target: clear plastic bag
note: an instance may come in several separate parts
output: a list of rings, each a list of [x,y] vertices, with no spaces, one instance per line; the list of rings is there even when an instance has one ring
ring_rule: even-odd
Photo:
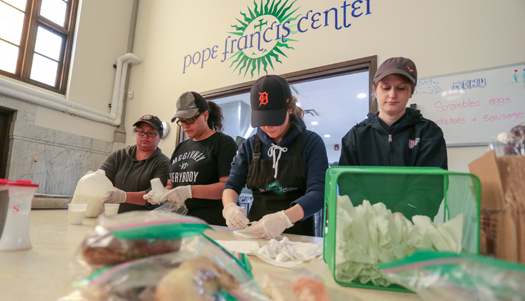
[[[133,211],[110,217],[100,216],[98,225],[93,230],[82,242],[69,264],[69,278],[74,281],[81,279],[104,267],[142,258],[178,251],[182,243],[181,238],[200,235],[206,230],[212,228],[203,221],[197,218],[164,212]]]
[[[393,262],[378,265],[389,280],[414,291],[424,300],[455,300],[459,301],[484,300],[525,300],[525,266],[482,256],[463,254],[455,254],[446,252],[424,251],[417,251],[412,256]]]
[[[189,212],[185,204],[181,204],[176,202],[172,202],[168,201],[153,210],[153,211],[158,212],[169,212],[176,213],[181,215],[185,215]]]
[[[166,253],[178,251],[183,237],[199,235],[211,228],[203,221],[197,218],[179,215],[166,212],[155,212],[135,211],[121,214],[112,217],[100,216],[98,225],[84,240],[79,249],[80,259],[94,268],[116,264],[123,262]]]
[[[252,279],[250,274],[232,257],[203,236],[183,238],[181,248],[178,252],[170,253],[146,258],[117,265],[113,267],[101,270],[81,282],[83,286],[82,293],[86,300],[212,300],[221,294],[239,288],[241,284]]]
[[[294,269],[296,270],[267,274],[261,277],[257,277],[256,280],[262,288],[267,297],[274,301],[326,301],[330,300],[328,292],[323,282],[315,275],[304,269]]]
[[[525,156],[525,122],[520,124],[516,125],[509,129],[506,129],[502,131],[493,138],[489,146],[490,149],[495,151],[497,157],[510,155],[514,155]]]
[[[209,226],[201,219],[164,212],[152,212],[136,211],[122,214],[109,218],[103,217],[99,219],[100,225],[86,238],[72,262],[71,267],[72,271],[71,284],[77,291],[59,300],[237,300],[235,291],[253,279],[245,261],[245,256],[238,259],[226,251],[212,240],[202,234]],[[95,246],[87,241],[94,238],[99,249],[110,248],[116,245],[120,247],[125,260],[115,265],[110,265],[106,262],[89,262],[84,256],[85,245]],[[135,259],[137,241],[148,247],[165,251],[172,247],[173,250],[156,254],[139,254],[146,255],[139,259]],[[247,290],[255,296],[259,295],[257,286],[249,285]],[[251,296],[249,300],[264,300]]]

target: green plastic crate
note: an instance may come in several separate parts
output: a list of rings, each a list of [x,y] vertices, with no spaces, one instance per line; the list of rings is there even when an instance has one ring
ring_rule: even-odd
[[[463,238],[462,243],[464,252],[472,254],[479,254],[480,200],[481,187],[479,179],[474,174],[447,171],[439,168],[423,167],[368,167],[339,166],[329,168],[326,174],[324,220],[324,247],[323,258],[329,267],[336,282],[343,286],[369,288],[409,292],[409,290],[394,284],[387,287],[373,285],[371,282],[364,284],[356,282],[348,282],[337,280],[336,271],[336,262],[337,200],[337,195],[349,195],[354,207],[361,205],[363,199],[369,200],[371,204],[382,202],[393,212],[402,212],[411,221],[410,215],[426,215],[431,217],[435,223],[442,223],[455,217],[460,213],[464,213]],[[416,208],[409,203],[411,198],[419,200],[424,199],[427,205]]]

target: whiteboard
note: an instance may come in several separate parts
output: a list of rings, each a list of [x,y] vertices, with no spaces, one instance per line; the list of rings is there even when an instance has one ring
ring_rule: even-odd
[[[416,104],[424,117],[433,121],[440,126],[443,131],[447,146],[488,145],[495,135],[502,131],[506,130],[519,123],[525,122],[525,63],[483,70],[420,79],[408,104]]]

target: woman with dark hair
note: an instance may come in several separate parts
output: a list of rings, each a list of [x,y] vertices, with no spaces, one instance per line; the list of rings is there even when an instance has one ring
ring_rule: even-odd
[[[151,210],[156,207],[150,205],[144,201],[143,197],[147,192],[151,190],[150,180],[154,178],[159,178],[163,184],[167,184],[169,159],[162,152],[158,145],[163,134],[163,128],[161,120],[155,116],[148,114],[141,117],[138,121],[133,124],[136,144],[115,151],[111,153],[100,167],[114,186],[113,190],[107,192],[106,196],[102,201],[105,203],[122,203],[119,207],[119,213],[136,210]]]
[[[232,160],[237,150],[237,145],[232,138],[222,133],[223,123],[224,118],[220,107],[211,101],[207,101],[199,94],[195,92],[184,92],[176,102],[177,111],[171,121],[178,124],[189,138],[178,145],[174,151],[170,161],[169,172],[172,188],[161,197],[160,202],[169,201],[180,203],[185,203],[188,209],[188,215],[196,216],[211,224],[218,225],[227,225],[222,215],[222,193],[227,178],[229,174]],[[152,195],[146,195],[145,199],[152,201]]]
[[[325,175],[328,163],[325,145],[320,136],[306,129],[303,119],[304,112],[297,104],[297,99],[293,97],[288,82],[280,76],[268,75],[258,79],[251,88],[251,126],[257,129],[257,133],[243,142],[232,164],[232,168],[223,193],[223,214],[230,229],[246,228],[251,220],[253,225],[245,229],[254,234],[269,239],[276,237],[284,233],[315,236],[314,214],[323,207]],[[245,210],[237,205],[238,197],[245,184],[252,191],[254,199],[247,217]]]

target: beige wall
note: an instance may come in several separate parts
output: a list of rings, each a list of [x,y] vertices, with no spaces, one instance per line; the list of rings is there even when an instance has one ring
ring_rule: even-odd
[[[352,26],[335,31],[332,25],[290,36],[299,41],[291,44],[296,50],[284,50],[289,58],[281,57],[282,64],[274,63],[275,69],[268,73],[281,74],[373,55],[378,55],[378,64],[391,56],[404,56],[412,58],[417,64],[420,78],[523,62],[525,27],[525,2],[520,0],[491,1],[487,0],[450,0],[432,1],[410,0],[399,1],[385,0],[370,0],[371,14],[351,20]],[[191,1],[140,1],[135,51],[138,56],[144,59],[144,64],[134,67],[130,87],[135,93],[135,99],[129,102],[127,113],[128,119],[147,111],[167,121],[175,111],[174,102],[181,93],[188,90],[201,92],[256,79],[237,75],[227,62],[221,63],[225,40],[232,25],[237,24],[236,18],[242,19],[240,12],[248,12],[247,7],[253,8],[253,2],[236,0],[212,1],[199,1],[198,5]],[[486,151],[485,147],[449,148],[450,170],[468,171],[467,164]],[[203,68],[192,66],[182,75],[184,56],[217,45],[219,58],[206,62]],[[336,0],[327,1],[297,0],[294,5],[303,15],[310,10],[321,12],[337,6],[340,12],[344,1]],[[174,139],[173,135],[160,145],[168,156],[173,151]],[[133,137],[128,134],[127,143],[133,143]]]

